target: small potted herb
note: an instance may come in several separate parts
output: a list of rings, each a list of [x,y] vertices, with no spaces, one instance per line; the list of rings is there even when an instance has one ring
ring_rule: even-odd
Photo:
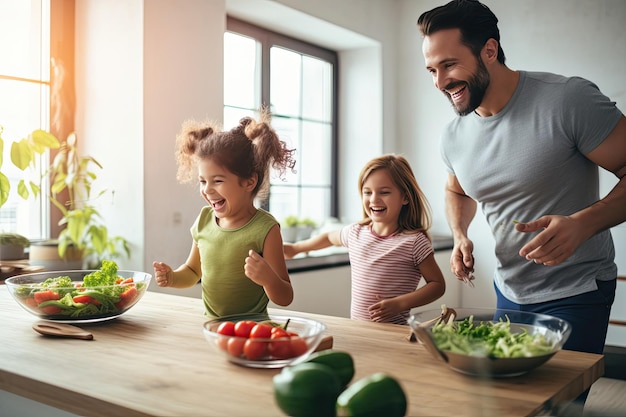
[[[0,233],[0,260],[16,260],[25,259],[25,248],[30,247],[30,240],[20,234],[12,233]]]

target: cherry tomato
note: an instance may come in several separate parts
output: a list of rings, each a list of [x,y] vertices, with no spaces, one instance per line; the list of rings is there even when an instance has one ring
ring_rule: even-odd
[[[269,354],[278,359],[284,359],[292,357],[291,341],[288,335],[285,331],[281,329],[283,331],[278,331],[272,332],[271,339],[268,348]]]
[[[230,321],[226,321],[221,323],[218,327],[216,331],[218,334],[230,336],[234,336],[235,334],[235,323]]]
[[[222,350],[227,352],[228,350],[228,343],[231,338],[230,336],[225,335],[221,335],[217,337],[216,345]]]
[[[272,327],[271,332],[271,336],[276,335],[276,338],[281,337],[289,337],[289,335],[287,331],[284,328],[280,327]]]
[[[243,349],[244,356],[251,360],[257,360],[261,358],[267,354],[268,344],[267,342],[260,341],[253,339],[255,338],[246,339]]]
[[[308,346],[305,340],[299,337],[300,336],[296,336],[291,338],[291,357],[297,357],[302,355],[308,350]]]
[[[245,320],[235,323],[234,329],[235,335],[239,337],[248,338],[252,329],[257,323],[253,321],[249,320]]]
[[[247,339],[238,337],[230,337],[227,343],[227,350],[230,355],[236,357],[241,357],[243,353],[244,345]]]
[[[41,309],[44,313],[49,315],[53,315],[61,313],[62,309],[60,307],[51,305],[49,306],[41,307]]]
[[[274,327],[268,324],[262,323],[257,323],[251,330],[249,336],[251,338],[261,338],[265,339],[270,338],[271,334],[272,334],[272,330]]]

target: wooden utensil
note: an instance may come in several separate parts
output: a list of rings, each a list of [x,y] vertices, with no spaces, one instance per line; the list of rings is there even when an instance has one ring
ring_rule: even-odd
[[[93,337],[92,333],[73,325],[58,323],[43,321],[38,321],[32,326],[34,330],[43,335],[52,336],[74,338],[86,340],[92,340]]]
[[[439,321],[454,321],[457,315],[456,311],[452,308],[448,308],[444,303],[442,306],[442,311],[440,315],[424,322],[418,326],[424,328]],[[406,338],[411,342],[416,342],[417,340],[415,332],[412,329],[410,333]]]

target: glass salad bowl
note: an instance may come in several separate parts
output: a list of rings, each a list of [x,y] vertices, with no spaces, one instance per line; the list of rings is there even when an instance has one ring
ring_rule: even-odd
[[[251,315],[233,315],[207,321],[203,326],[203,333],[210,346],[219,354],[223,356],[229,361],[242,366],[257,368],[279,368],[298,363],[304,361],[320,344],[326,325],[318,321],[303,317],[268,314],[253,314]]]
[[[453,310],[456,316],[445,320],[430,320],[443,314],[441,310],[433,310],[418,312],[410,315],[408,322],[417,338],[435,358],[440,359],[455,371],[476,376],[497,377],[510,377],[524,374],[547,362],[566,342],[571,332],[571,326],[567,321],[548,315],[520,311],[500,309],[482,309],[461,308]]]
[[[9,292],[18,304],[27,311],[40,319],[64,323],[85,323],[105,321],[119,317],[135,305],[144,296],[152,276],[145,272],[117,270],[114,277],[102,278],[102,270],[70,270],[66,271],[53,271],[29,274],[25,274],[7,278],[5,282]]]

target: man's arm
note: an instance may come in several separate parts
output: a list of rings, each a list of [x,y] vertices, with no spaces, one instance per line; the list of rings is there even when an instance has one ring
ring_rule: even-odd
[[[454,246],[450,260],[451,270],[459,279],[468,278],[470,274],[474,269],[473,244],[467,235],[469,226],[475,215],[477,207],[477,203],[473,199],[466,195],[455,175],[449,174],[447,180],[445,192],[446,214],[447,220],[454,239]]]
[[[517,224],[517,231],[528,232],[545,229],[520,249],[520,255],[541,264],[548,265],[555,265],[562,262],[574,253],[577,248],[585,241],[594,235],[626,221],[626,117],[622,116],[617,125],[602,143],[586,156],[599,166],[615,174],[619,180],[615,186],[605,197],[593,204],[569,216],[544,216],[532,222]]]

